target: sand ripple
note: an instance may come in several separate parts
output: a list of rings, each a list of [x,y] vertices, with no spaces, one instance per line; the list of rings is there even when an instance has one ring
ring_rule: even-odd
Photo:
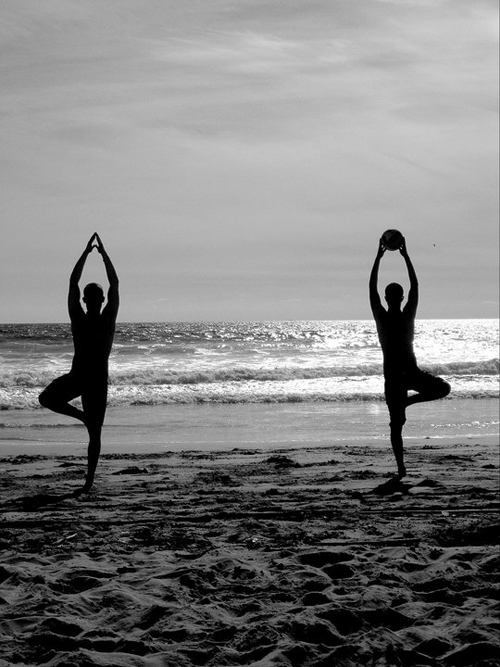
[[[0,595],[0,665],[178,667],[204,666],[291,667],[372,666],[495,666],[499,664],[498,568],[498,470],[493,447],[454,444],[451,452],[442,447],[415,448],[411,462],[415,477],[388,483],[379,466],[388,452],[360,447],[311,448],[263,453],[246,451],[103,457],[96,490],[88,497],[70,498],[84,462],[76,457],[2,459],[2,477]]]

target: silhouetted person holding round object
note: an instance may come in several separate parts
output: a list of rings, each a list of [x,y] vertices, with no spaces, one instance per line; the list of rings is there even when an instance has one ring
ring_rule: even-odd
[[[408,254],[404,237],[396,230],[388,230],[380,240],[379,247],[371,273],[369,283],[370,303],[383,353],[383,366],[385,382],[385,397],[390,416],[390,426],[391,442],[398,468],[398,477],[405,477],[405,472],[402,431],[406,420],[406,408],[416,403],[434,400],[448,396],[451,386],[444,380],[418,368],[413,348],[414,326],[418,303],[418,280],[413,266]],[[391,283],[386,287],[385,294],[387,309],[383,306],[378,291],[378,277],[380,262],[386,250],[398,250],[405,260],[410,283],[407,304],[402,308],[404,297],[403,287],[397,283]],[[410,389],[417,393],[409,395]]]
[[[101,448],[101,433],[106,410],[108,379],[108,361],[112,346],[119,303],[119,282],[116,272],[99,236],[96,232],[91,238],[71,274],[69,287],[68,304],[74,347],[74,356],[70,372],[54,380],[38,397],[41,405],[61,414],[78,419],[85,424],[89,435],[87,476],[84,486],[78,493],[87,493],[92,486]],[[106,306],[102,308],[105,298],[103,289],[98,283],[89,283],[83,290],[83,300],[86,310],[82,307],[79,284],[87,258],[95,248],[99,252],[103,260],[109,284]],[[82,410],[73,405],[70,401],[81,396]]]

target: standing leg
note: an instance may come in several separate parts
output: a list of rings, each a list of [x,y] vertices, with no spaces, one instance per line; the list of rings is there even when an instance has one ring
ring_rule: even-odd
[[[398,469],[398,478],[406,477],[406,470],[404,460],[403,435],[402,437],[403,427],[406,421],[406,415],[405,411],[407,399],[407,391],[403,384],[398,382],[385,381],[385,393],[386,401],[390,416],[390,433],[391,443]]]
[[[403,409],[403,415],[396,417],[391,415],[390,430],[391,443],[397,464],[398,472],[398,477],[402,478],[406,476],[406,468],[404,462],[404,453],[402,432],[404,424],[406,420]]]
[[[82,396],[82,402],[85,420],[89,436],[87,476],[82,492],[87,494],[91,487],[92,487],[101,449],[101,433],[105,415],[107,399],[107,380],[100,380],[89,388],[86,388]]]

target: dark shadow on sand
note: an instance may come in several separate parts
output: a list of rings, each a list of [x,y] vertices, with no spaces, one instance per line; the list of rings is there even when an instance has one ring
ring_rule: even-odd
[[[377,486],[368,493],[382,496],[399,493],[407,496],[412,488],[427,488],[431,489],[444,486],[441,483],[431,479],[424,479],[417,483],[413,483],[405,482],[398,477],[392,477],[387,481]]]
[[[71,492],[62,494],[48,494],[42,493],[30,496],[21,497],[16,500],[15,503],[21,505],[23,511],[36,511],[51,505],[57,505],[62,503],[69,499],[73,499],[79,497],[82,493],[82,489]]]
[[[369,493],[382,496],[387,495],[391,495],[396,493],[400,493],[407,496],[412,485],[406,484],[398,477],[394,477],[372,489]]]

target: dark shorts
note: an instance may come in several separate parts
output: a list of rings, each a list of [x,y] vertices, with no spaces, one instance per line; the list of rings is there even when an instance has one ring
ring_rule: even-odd
[[[69,373],[54,379],[42,393],[46,397],[58,402],[63,402],[67,403],[81,396],[83,412],[96,423],[103,424],[106,409],[107,397],[108,379],[106,375],[102,375],[87,377],[82,377],[73,373]]]

